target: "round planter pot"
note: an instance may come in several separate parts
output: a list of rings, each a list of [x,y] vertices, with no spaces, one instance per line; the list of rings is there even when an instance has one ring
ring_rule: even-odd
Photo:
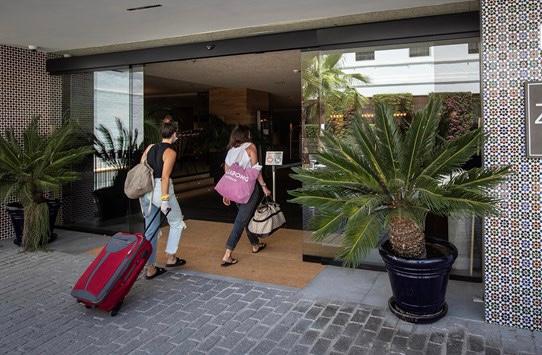
[[[6,207],[7,212],[10,217],[12,224],[14,228],[15,234],[14,244],[18,245],[18,246],[22,245],[22,240],[24,225],[24,210],[23,206],[19,203],[8,203]],[[56,219],[61,205],[60,200],[56,199],[54,200],[47,200],[49,211],[49,217],[50,231],[49,242],[54,241],[58,236],[53,232]]]
[[[454,245],[444,240],[432,239],[426,239],[427,257],[423,259],[412,259],[395,256],[392,251],[390,242],[386,239],[379,246],[379,252],[385,263],[390,281],[393,294],[388,303],[391,311],[399,318],[405,321],[413,323],[432,323],[446,315],[448,307],[445,301],[446,291],[450,269],[458,254],[457,250]]]

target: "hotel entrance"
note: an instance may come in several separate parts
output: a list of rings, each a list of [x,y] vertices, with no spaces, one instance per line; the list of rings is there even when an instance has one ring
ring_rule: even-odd
[[[178,159],[173,176],[175,192],[189,227],[183,237],[181,249],[190,245],[193,259],[202,262],[201,271],[222,272],[216,268],[236,212],[235,207],[225,207],[213,187],[222,174],[229,132],[237,124],[250,125],[262,162],[267,151],[283,151],[284,162],[277,170],[275,193],[286,217],[287,225],[270,239],[267,253],[276,252],[266,265],[267,271],[278,267],[278,274],[287,275],[308,265],[341,264],[336,256],[342,245],[342,235],[338,233],[322,241],[313,241],[311,219],[318,211],[289,203],[288,192],[301,186],[290,177],[293,168],[316,169],[323,164],[317,160],[321,136],[325,130],[340,138],[346,137],[353,120],[362,119],[371,123],[376,103],[385,102],[393,108],[395,118],[407,126],[415,112],[426,104],[431,95],[443,99],[441,137],[449,140],[480,125],[480,89],[479,40],[476,31],[464,31],[444,39],[424,38],[384,41],[380,44],[369,42],[345,43],[312,48],[265,51],[261,53],[227,54],[178,60],[147,60],[147,64],[113,69],[64,74],[64,106],[67,117],[78,122],[102,149],[87,164],[83,179],[65,190],[71,207],[64,210],[65,227],[109,233],[120,230],[141,231],[143,227],[139,203],[123,197],[122,188],[127,170],[139,161],[142,148],[159,139],[158,128],[165,116],[170,117],[179,124],[179,140],[176,145]],[[428,216],[425,233],[452,241],[461,250],[452,277],[481,281],[482,269],[481,221],[468,216],[443,218]],[[375,249],[366,258],[363,268],[383,270],[382,262]],[[264,173],[267,183],[271,185],[270,167],[265,166]],[[469,161],[470,166],[481,166],[480,155]],[[306,275],[301,282],[309,282],[312,272],[299,272]],[[265,281],[275,282],[281,276]]]

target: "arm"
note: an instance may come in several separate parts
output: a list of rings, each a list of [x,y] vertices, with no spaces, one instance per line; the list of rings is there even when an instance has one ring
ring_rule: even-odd
[[[258,163],[258,159],[256,147],[254,144],[251,144],[246,150],[249,156],[251,163],[251,165],[256,165],[254,164]],[[257,179],[265,195],[268,196],[272,193],[271,192],[267,187],[262,174],[260,170],[260,173]]]
[[[225,197],[223,197],[222,200],[224,205],[229,206],[231,203],[231,201]],[[224,164],[224,171],[225,173],[229,170],[230,166],[225,163]]]
[[[166,149],[163,156],[163,161],[164,163],[162,172],[161,183],[161,192],[162,196],[168,195],[169,187],[169,180],[171,176],[172,171],[175,164],[176,158],[177,153],[172,149]]]

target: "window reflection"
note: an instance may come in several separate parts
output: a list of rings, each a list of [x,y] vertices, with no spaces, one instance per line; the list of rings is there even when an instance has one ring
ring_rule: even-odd
[[[354,119],[364,119],[371,122],[374,116],[375,103],[383,102],[393,107],[394,115],[404,127],[408,126],[414,112],[422,108],[434,94],[441,96],[443,102],[439,131],[442,139],[453,140],[480,124],[480,87],[479,40],[475,38],[469,40],[410,44],[379,47],[370,47],[302,53],[303,124],[303,164],[308,169],[318,165],[317,156],[320,132],[324,129],[339,137],[345,134]],[[448,239],[459,248],[459,256],[454,266],[454,273],[469,276],[481,276],[481,219],[469,217],[456,217],[444,218],[428,216],[425,234]],[[319,244],[321,256],[331,257],[330,248],[340,245],[340,237],[334,236]],[[366,264],[382,264],[376,251],[367,257]],[[465,168],[481,165],[480,156],[475,156]],[[305,242],[313,255],[316,249],[313,242]],[[315,211],[305,211],[307,217]]]

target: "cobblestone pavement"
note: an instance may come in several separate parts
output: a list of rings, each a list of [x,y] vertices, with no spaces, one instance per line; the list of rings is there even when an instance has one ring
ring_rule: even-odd
[[[69,293],[74,281],[90,261],[90,257],[82,255],[77,256],[54,252],[23,254],[5,244],[0,244],[0,353],[65,354],[109,354],[113,353],[152,354],[246,354],[367,354],[467,354],[542,353],[542,333],[505,328],[449,317],[437,326],[415,326],[398,320],[386,311],[361,305],[303,299],[295,290],[240,281],[232,281],[191,274],[170,273],[151,281],[139,280],[127,298],[121,313],[116,318],[96,310],[88,310],[76,303]]]

